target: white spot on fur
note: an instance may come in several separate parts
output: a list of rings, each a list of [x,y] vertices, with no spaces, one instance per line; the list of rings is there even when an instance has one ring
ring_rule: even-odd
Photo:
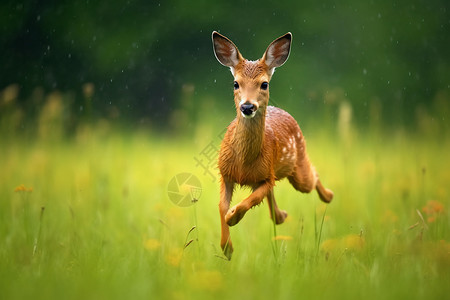
[[[290,137],[288,142],[287,144],[289,145],[287,145],[289,149],[293,149],[292,150],[296,148],[296,142],[294,137]]]

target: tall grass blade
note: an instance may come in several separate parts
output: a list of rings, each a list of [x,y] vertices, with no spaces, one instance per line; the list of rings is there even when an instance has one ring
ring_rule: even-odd
[[[322,218],[319,231],[318,233],[317,248],[316,252],[316,256],[317,258],[320,248],[321,238],[322,234],[324,221],[326,214],[328,206],[328,204],[325,208]]]

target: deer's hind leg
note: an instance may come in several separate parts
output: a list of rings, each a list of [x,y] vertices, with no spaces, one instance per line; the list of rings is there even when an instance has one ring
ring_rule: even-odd
[[[318,180],[318,176],[314,168],[310,162],[308,157],[305,152],[303,153],[298,153],[297,160],[292,173],[288,178],[293,187],[297,190],[303,193],[310,193],[316,186]]]
[[[319,177],[314,167],[309,160],[306,151],[306,146],[303,138],[300,142],[297,160],[296,164],[292,173],[288,178],[288,179],[295,189],[301,192],[306,193],[310,193],[314,189],[316,189],[320,198],[323,202],[330,203],[333,197],[333,193],[331,190],[324,188],[319,179]]]
[[[273,188],[267,194],[268,205],[270,213],[270,216],[275,223],[278,224],[282,224],[285,220],[288,214],[285,210],[281,210],[279,209],[275,200]]]

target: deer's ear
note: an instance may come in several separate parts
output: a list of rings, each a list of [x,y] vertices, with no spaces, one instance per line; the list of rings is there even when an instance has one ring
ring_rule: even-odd
[[[213,31],[212,35],[213,47],[215,55],[217,59],[222,65],[230,67],[233,73],[234,68],[243,60],[243,58],[238,49],[231,40],[222,35],[215,31]]]
[[[262,59],[265,64],[271,69],[273,74],[274,69],[283,65],[287,60],[289,56],[290,52],[292,38],[292,34],[289,32],[284,35],[273,41],[268,47],[264,54]]]

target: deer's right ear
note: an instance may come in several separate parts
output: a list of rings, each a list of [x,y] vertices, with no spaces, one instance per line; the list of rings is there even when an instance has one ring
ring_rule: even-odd
[[[243,58],[238,49],[231,40],[222,35],[215,31],[214,30],[212,34],[213,46],[214,52],[217,59],[222,65],[227,66],[231,68],[232,73],[234,73],[234,69],[243,59]]]

